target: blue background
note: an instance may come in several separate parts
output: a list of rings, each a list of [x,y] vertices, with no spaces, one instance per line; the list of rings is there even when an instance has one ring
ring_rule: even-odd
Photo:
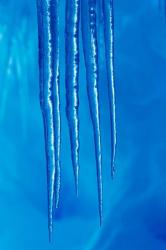
[[[38,60],[37,24],[35,0],[12,0],[8,1],[0,0],[0,7],[0,249],[5,250],[47,250],[51,249],[64,250],[68,249],[75,250],[95,249],[100,250],[162,250],[166,249],[166,97],[166,25],[162,1],[154,0],[115,0],[115,60],[118,145],[116,161],[117,171],[115,180],[111,181],[110,160],[110,128],[107,89],[103,43],[103,27],[98,19],[98,28],[100,52],[100,80],[99,84],[102,134],[103,158],[104,204],[104,221],[101,229],[99,226],[95,162],[93,138],[93,133],[87,99],[84,60],[83,62],[82,43],[80,42],[81,57],[80,88],[80,131],[81,139],[80,162],[81,166],[80,175],[80,194],[78,200],[75,195],[73,175],[70,154],[69,137],[65,109],[64,54],[64,7],[65,1],[61,1],[61,97],[62,119],[62,155],[61,159],[62,171],[62,183],[60,203],[60,207],[55,216],[54,229],[54,241],[51,246],[48,242],[47,211],[46,176],[46,169],[42,118],[39,105]]]

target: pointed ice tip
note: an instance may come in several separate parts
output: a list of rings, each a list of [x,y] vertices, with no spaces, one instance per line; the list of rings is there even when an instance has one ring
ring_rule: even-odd
[[[116,171],[115,169],[115,165],[113,164],[112,163],[111,171],[111,175],[112,179],[114,179]]]
[[[99,216],[100,218],[99,217],[100,223],[100,229],[102,226],[102,222],[103,220],[102,213],[101,211]]]
[[[102,200],[99,206],[99,222],[100,228],[101,228],[103,220],[103,209]]]
[[[55,205],[55,209],[58,209],[59,207],[59,200],[60,199],[56,200]]]
[[[78,170],[76,174],[74,174],[75,190],[76,195],[77,199],[79,194],[78,187]]]
[[[75,188],[76,196],[78,199],[79,194],[78,187],[78,179],[75,183]]]
[[[49,223],[48,227],[49,239],[49,243],[52,243],[53,237],[53,228],[52,224],[50,225]]]
[[[78,191],[78,187],[76,187],[76,195],[77,199],[79,195]]]
[[[51,245],[52,241],[52,237],[53,239],[52,234],[52,227],[50,228],[49,226],[49,242]]]

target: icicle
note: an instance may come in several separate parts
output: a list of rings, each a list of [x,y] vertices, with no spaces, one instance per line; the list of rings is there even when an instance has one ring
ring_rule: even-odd
[[[100,225],[102,222],[102,170],[101,147],[101,139],[100,128],[99,111],[98,88],[98,51],[97,42],[96,19],[96,0],[88,0],[88,6],[86,1],[82,0],[81,12],[82,28],[83,48],[86,68],[87,86],[88,96],[91,115],[94,133],[95,151],[96,159],[97,175],[98,191],[99,207]],[[88,17],[86,16],[88,11]],[[85,9],[88,7],[88,10]]]
[[[111,129],[112,140],[111,141],[112,150],[111,161],[111,171],[112,177],[114,177],[115,171],[115,164],[116,144],[116,112],[115,107],[116,109],[115,102],[115,92],[114,71],[114,21],[113,4],[113,0],[103,0],[103,10],[104,26],[105,32],[104,30],[105,37],[105,41],[106,61],[107,72],[108,84],[109,97],[110,109]]]
[[[55,141],[54,139],[55,155],[56,176],[55,190],[56,192],[55,199],[55,204],[57,209],[58,207],[59,200],[60,186],[60,154],[61,134],[61,130],[60,109],[60,98],[59,81],[60,77],[59,62],[59,32],[59,0],[50,0],[50,4],[51,22],[51,35],[52,33],[51,40],[52,52],[51,56],[52,64],[52,72],[53,70],[52,79],[52,93],[53,109],[54,127]]]
[[[79,66],[79,27],[80,5],[80,0],[67,0],[66,5],[66,96],[67,102],[66,111],[68,122],[70,134],[71,150],[72,161],[74,174],[76,191],[78,196],[78,185],[79,163],[79,129],[78,108],[79,104],[78,93],[78,88]]]
[[[60,155],[60,121],[59,98],[59,49],[58,26],[58,0],[37,0],[38,24],[39,48],[39,60],[40,82],[40,102],[44,121],[45,143],[46,152],[47,170],[48,199],[48,216],[49,236],[50,242],[52,237],[53,225],[53,221],[54,199],[57,207],[59,198],[60,176],[59,153]],[[56,189],[56,192],[53,190]]]

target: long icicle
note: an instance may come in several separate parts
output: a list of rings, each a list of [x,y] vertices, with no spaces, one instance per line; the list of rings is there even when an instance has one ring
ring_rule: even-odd
[[[93,127],[94,133],[95,150],[96,160],[97,175],[98,193],[99,206],[100,226],[102,222],[102,204],[103,200],[102,193],[102,164],[101,140],[100,125],[100,121],[98,89],[98,50],[97,41],[96,18],[96,0],[90,0],[86,1],[82,0],[81,12],[82,28],[82,32],[83,46],[85,62],[86,67],[87,87],[89,103],[90,110]],[[88,16],[86,15],[88,11]]]
[[[115,89],[114,68],[114,15],[113,10],[114,12],[113,0],[102,0],[103,2],[103,12],[104,24],[105,44],[106,62],[107,72],[108,84],[109,98],[110,110],[111,130],[111,138],[112,136],[111,143],[111,152],[112,150],[111,159],[111,171],[112,177],[114,177],[115,171],[115,165],[116,145],[117,136],[116,125],[116,115],[115,94]]]
[[[59,52],[60,54],[59,33],[59,0],[50,0],[50,4],[51,24],[51,34],[52,34],[51,38],[52,54],[51,53],[52,67],[53,72],[52,79],[52,91],[53,111],[54,127],[55,141],[54,139],[55,155],[56,179],[55,186],[55,193],[56,191],[55,199],[55,204],[57,209],[58,207],[59,202],[60,184],[60,156],[61,136],[61,127],[60,106],[60,88],[59,84],[60,78],[60,64],[59,66],[60,61],[60,57]]]
[[[37,0],[38,26],[39,48],[39,64],[40,86],[40,103],[43,116],[44,126],[45,140],[45,144],[47,167],[47,181],[48,203],[48,219],[49,235],[49,239],[51,242],[53,227],[54,198],[57,207],[59,196],[59,186],[60,174],[59,170],[60,168],[59,163],[60,141],[60,126],[59,95],[59,58],[58,31],[58,25],[57,21],[58,11],[58,0]],[[53,191],[56,187],[56,193]],[[58,43],[55,46],[55,41]]]
[[[71,154],[74,174],[75,182],[76,193],[78,196],[78,186],[79,164],[79,125],[78,112],[79,100],[78,95],[79,61],[79,28],[80,6],[80,0],[67,0],[66,3],[66,101],[67,99],[66,112],[67,116],[70,135],[71,150]]]

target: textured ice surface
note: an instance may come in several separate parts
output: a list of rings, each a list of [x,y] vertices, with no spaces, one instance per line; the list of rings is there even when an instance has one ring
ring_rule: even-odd
[[[166,103],[166,78],[165,74],[166,56],[166,28],[163,13],[159,12],[157,0],[115,1],[115,55],[116,89],[118,143],[116,159],[117,174],[113,182],[109,174],[111,161],[110,152],[111,145],[110,140],[109,108],[107,96],[106,77],[103,43],[100,44],[99,85],[101,111],[101,124],[103,152],[104,208],[105,217],[101,229],[99,229],[98,218],[95,159],[94,153],[93,134],[86,90],[86,82],[81,40],[80,44],[80,116],[81,120],[80,127],[80,171],[79,198],[76,199],[73,187],[73,175],[67,122],[66,115],[65,84],[64,73],[65,69],[64,54],[60,58],[62,69],[60,90],[61,94],[62,124],[62,166],[61,197],[58,211],[55,215],[56,220],[53,245],[48,245],[46,177],[42,118],[39,105],[37,29],[35,1],[27,1],[23,0],[7,1],[1,0],[0,5],[0,84],[1,88],[0,109],[0,134],[0,190],[1,194],[0,217],[1,224],[0,233],[0,247],[5,250],[68,249],[76,250],[93,249],[141,250],[139,249],[165,250],[166,205],[165,200],[166,192],[165,187],[166,173],[165,169],[166,127],[165,111]],[[61,1],[60,10],[60,30],[65,32],[65,24],[64,1]],[[64,52],[64,33],[60,35],[61,44],[60,49]],[[101,37],[103,37],[102,27],[98,25],[101,29]]]

